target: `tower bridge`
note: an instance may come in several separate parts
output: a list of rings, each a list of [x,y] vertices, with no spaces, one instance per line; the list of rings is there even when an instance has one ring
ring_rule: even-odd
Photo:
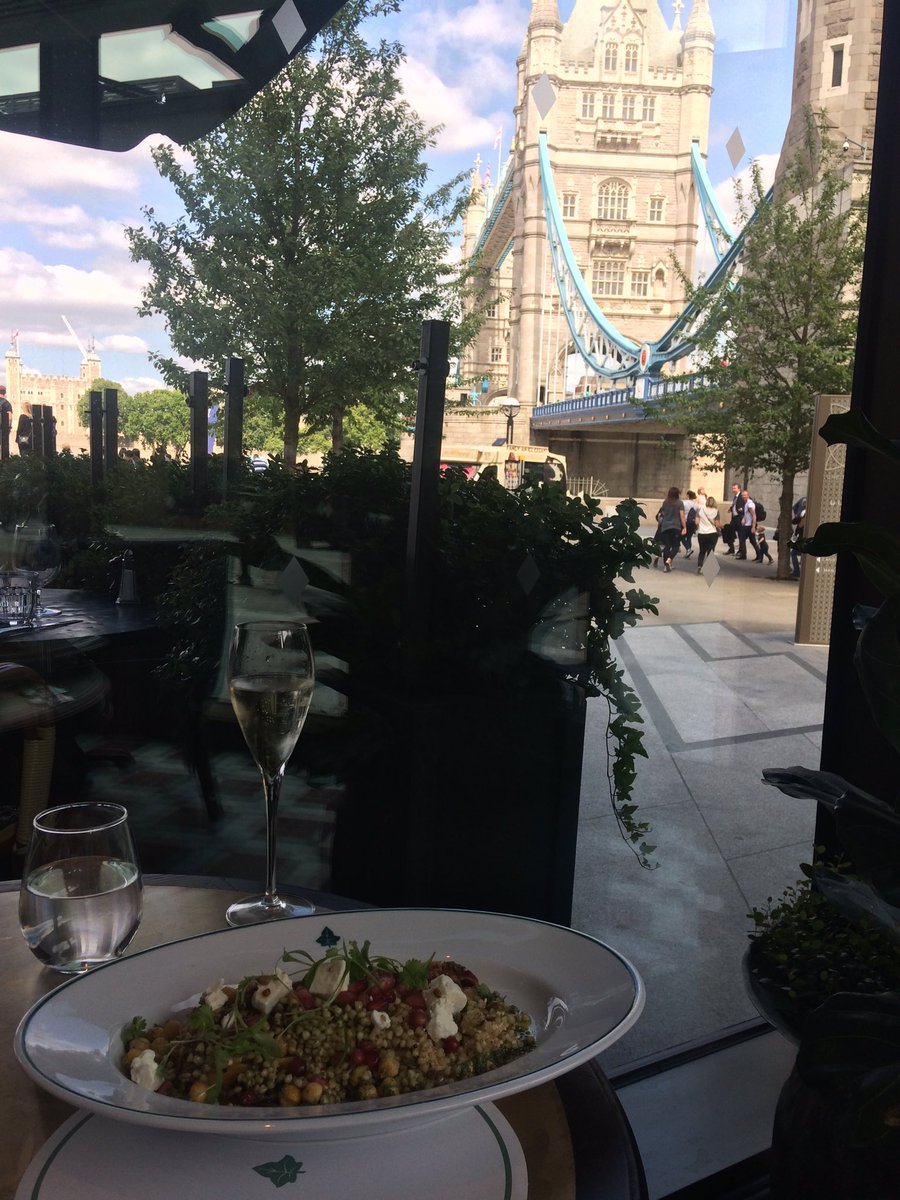
[[[462,242],[465,257],[476,255],[489,302],[482,331],[460,362],[461,400],[477,402],[466,407],[485,414],[485,433],[492,432],[487,405],[506,395],[515,396],[533,440],[545,440],[568,455],[573,474],[609,476],[614,463],[631,484],[636,457],[648,488],[671,482],[673,445],[682,479],[688,469],[685,439],[647,418],[633,388],[646,388],[646,372],[659,373],[689,353],[691,312],[685,310],[683,287],[671,256],[689,279],[695,277],[701,219],[710,230],[716,271],[729,269],[740,251],[705,174],[715,37],[707,0],[694,0],[683,28],[681,0],[577,0],[568,21],[560,20],[557,0],[534,0],[519,58],[514,134],[506,165],[493,190],[475,168]],[[459,437],[459,423],[472,417],[449,416],[447,437]]]

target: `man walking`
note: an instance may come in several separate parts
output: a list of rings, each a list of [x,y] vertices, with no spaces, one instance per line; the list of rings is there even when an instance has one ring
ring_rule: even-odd
[[[741,493],[742,506],[741,521],[738,531],[740,542],[740,546],[737,558],[745,560],[747,556],[747,543],[749,543],[758,557],[759,551],[756,536],[756,529],[757,523],[755,502],[751,499],[748,491],[744,489]]]
[[[730,505],[730,519],[728,531],[729,536],[724,538],[727,542],[726,555],[735,554],[735,541],[739,538],[743,515],[744,503],[739,483],[732,483],[732,499]]]

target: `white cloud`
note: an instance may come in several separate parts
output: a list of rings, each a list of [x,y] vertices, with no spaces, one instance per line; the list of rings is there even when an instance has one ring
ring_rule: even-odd
[[[0,158],[6,165],[0,185],[0,195],[11,187],[19,192],[25,190],[56,191],[83,194],[88,191],[137,193],[139,189],[141,171],[149,158],[144,147],[119,154],[59,143],[50,143],[42,139],[4,132],[0,132]]]
[[[121,385],[128,394],[133,396],[139,393],[162,389],[166,386],[158,377],[140,376],[127,377],[121,377],[119,381]]]
[[[127,334],[113,334],[109,336],[97,338],[97,349],[101,352],[113,352],[146,355],[150,349],[146,340],[138,336]]]
[[[406,62],[402,65],[400,73],[406,98],[427,126],[444,126],[437,138],[437,149],[449,152],[492,144],[500,121],[496,117],[484,116],[475,112],[470,100],[471,90],[462,84],[446,85],[435,72],[423,64]],[[452,114],[452,120],[448,120],[448,114]]]

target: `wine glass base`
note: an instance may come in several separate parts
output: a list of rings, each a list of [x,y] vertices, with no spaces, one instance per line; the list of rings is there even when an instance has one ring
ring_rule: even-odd
[[[312,915],[316,910],[315,905],[308,901],[288,899],[277,896],[258,895],[245,898],[230,905],[226,912],[226,919],[228,924],[235,927],[270,921]]]

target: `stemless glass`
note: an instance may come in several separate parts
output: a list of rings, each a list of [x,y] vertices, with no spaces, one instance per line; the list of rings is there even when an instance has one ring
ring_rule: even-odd
[[[16,573],[28,580],[36,596],[35,615],[39,618],[57,614],[57,610],[45,609],[40,603],[40,589],[47,587],[56,577],[61,567],[61,550],[56,528],[53,524],[34,524],[24,523],[16,526],[13,543],[13,566]]]
[[[142,881],[125,808],[115,803],[90,802],[64,805],[40,812],[34,819],[31,837],[24,864],[19,909],[21,930],[30,949],[43,964],[62,973],[79,973],[120,956],[134,937],[142,916]]]
[[[264,894],[249,897],[232,904],[225,913],[228,923],[234,926],[310,914],[316,910],[310,902],[287,900],[276,895],[276,843],[277,811],[284,771],[302,729],[311,701],[315,679],[314,658],[305,624],[261,620],[235,625],[229,660],[229,687],[232,705],[248,746],[262,776],[265,802],[266,838],[266,886]]]

